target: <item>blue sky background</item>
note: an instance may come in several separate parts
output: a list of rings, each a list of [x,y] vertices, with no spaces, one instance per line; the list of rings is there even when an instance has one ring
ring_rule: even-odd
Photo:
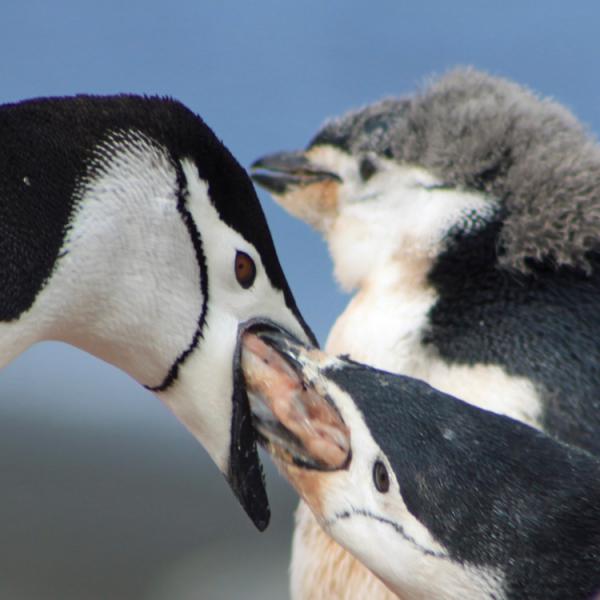
[[[600,5],[593,2],[412,2],[373,0],[366,2],[307,0],[301,2],[208,0],[160,2],[4,0],[0,9],[0,103],[46,95],[130,92],[173,95],[203,116],[245,167],[263,153],[304,146],[325,118],[389,95],[409,92],[431,75],[463,63],[516,80],[565,104],[597,134],[600,130]],[[0,502],[0,534],[9,550],[0,550],[0,598],[18,598],[181,598],[282,597],[294,497],[274,475],[275,528],[261,537],[254,533],[204,454],[156,399],[114,369],[61,344],[42,344],[22,356],[0,374],[0,472],[3,498]],[[261,193],[280,257],[304,315],[321,340],[347,301],[333,282],[328,254],[318,235],[292,219]],[[238,581],[246,595],[226,587]]]

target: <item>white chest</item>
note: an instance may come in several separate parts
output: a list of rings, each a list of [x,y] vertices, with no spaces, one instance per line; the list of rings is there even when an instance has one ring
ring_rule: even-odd
[[[424,352],[420,342],[422,332],[427,323],[428,314],[436,299],[435,292],[431,288],[409,282],[405,286],[402,278],[398,284],[393,286],[379,285],[364,286],[354,297],[332,328],[326,346],[327,351],[336,354],[349,354],[353,359],[364,362],[385,370],[410,374],[420,370],[420,363],[425,359]],[[380,278],[385,280],[385,274]]]

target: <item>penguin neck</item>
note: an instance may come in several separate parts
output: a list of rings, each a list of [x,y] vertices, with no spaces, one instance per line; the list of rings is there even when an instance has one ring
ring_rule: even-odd
[[[332,328],[326,348],[329,352],[350,354],[355,360],[363,361],[385,370],[397,370],[402,367],[403,372],[412,372],[419,369],[413,362],[423,354],[414,352],[420,344],[422,330],[427,324],[427,315],[436,301],[436,293],[427,280],[427,274],[432,262],[430,256],[399,253],[379,263],[361,281],[357,292]],[[360,337],[353,334],[358,330],[362,331]]]
[[[65,256],[54,277],[60,279],[63,298],[60,312],[53,306],[55,320],[51,331],[52,337],[74,345],[126,371],[142,384],[151,387],[160,385],[178,356],[191,344],[203,309],[200,290],[201,272],[184,225],[177,213],[162,216],[162,222],[157,226],[155,220],[137,217],[133,226],[119,218],[118,226],[95,239],[93,243],[82,239],[77,249]],[[68,300],[64,303],[64,293],[68,289]]]
[[[37,295],[32,306],[16,320],[2,327],[10,332],[11,340],[4,344],[6,361],[36,341],[51,339],[72,344],[124,370],[145,386],[153,387],[161,384],[175,361],[191,344],[205,308],[201,282],[204,276],[182,212],[176,173],[163,155],[131,151],[83,185],[80,196],[65,232],[65,236],[51,275]]]

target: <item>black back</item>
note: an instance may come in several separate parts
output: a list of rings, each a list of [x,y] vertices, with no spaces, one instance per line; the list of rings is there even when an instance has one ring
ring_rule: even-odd
[[[430,325],[423,338],[424,343],[434,345],[444,359],[452,363],[469,364],[479,363],[500,365],[510,374],[528,378],[533,382],[543,401],[542,428],[561,440],[578,445],[595,453],[600,453],[600,315],[600,262],[597,255],[588,254],[591,271],[564,266],[558,268],[549,261],[528,263],[529,271],[524,273],[500,267],[498,263],[498,236],[501,225],[498,221],[475,233],[458,233],[438,259],[429,275],[429,281],[440,296],[430,314]]]
[[[325,375],[349,393],[361,412],[372,435],[388,458],[398,479],[401,493],[409,511],[423,523],[454,560],[477,566],[498,567],[506,573],[507,598],[535,600],[587,599],[600,588],[600,462],[585,452],[557,442],[545,434],[517,421],[475,407],[440,392],[420,381],[387,373],[354,363],[328,370]]]
[[[38,293],[50,276],[62,244],[76,200],[74,193],[78,180],[85,175],[94,175],[90,159],[97,148],[110,134],[137,131],[166,150],[172,159],[181,185],[186,185],[178,161],[190,157],[195,163],[201,178],[208,181],[211,199],[223,220],[257,248],[272,284],[283,291],[287,304],[302,322],[277,257],[266,221],[253,187],[246,173],[204,122],[180,103],[171,99],[123,95],[108,97],[85,96],[40,99],[0,106],[0,322],[13,320],[30,307]]]

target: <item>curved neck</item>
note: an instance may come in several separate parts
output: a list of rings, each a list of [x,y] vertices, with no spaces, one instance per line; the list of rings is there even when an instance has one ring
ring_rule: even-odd
[[[36,341],[55,339],[74,345],[124,370],[144,385],[153,386],[161,383],[173,363],[192,341],[202,309],[201,272],[188,231],[178,207],[176,174],[169,164],[163,169],[151,169],[145,163],[154,157],[141,154],[128,157],[129,170],[124,178],[117,164],[86,184],[72,216],[52,274],[38,293],[31,308],[10,324],[0,325],[0,334],[4,338],[0,358],[6,362]]]

